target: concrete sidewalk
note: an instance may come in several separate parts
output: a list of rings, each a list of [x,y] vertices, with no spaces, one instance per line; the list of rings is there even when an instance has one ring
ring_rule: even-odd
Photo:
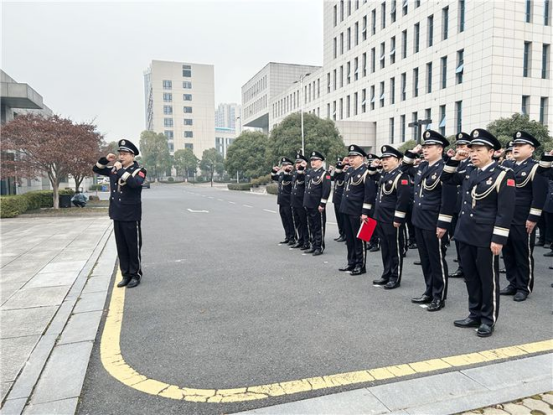
[[[342,414],[453,414],[511,401],[541,393],[552,391],[552,353],[484,366],[380,385],[279,405],[263,408],[241,413],[256,415]],[[541,413],[532,414],[552,414],[552,407],[542,402]],[[508,411],[484,414],[510,414]]]
[[[0,222],[2,250],[0,260],[1,264],[0,291],[1,300],[0,315],[1,330],[0,335],[0,365],[2,414],[62,413],[74,414],[103,309],[110,280],[113,273],[116,257],[115,245],[111,237],[112,223],[108,218],[81,218],[29,218],[5,219]],[[101,261],[97,261],[105,248],[106,252]]]

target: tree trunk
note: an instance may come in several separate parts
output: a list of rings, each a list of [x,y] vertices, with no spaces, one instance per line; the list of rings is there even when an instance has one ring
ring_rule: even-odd
[[[80,186],[84,179],[84,177],[75,177],[74,175],[75,185],[75,192],[76,194],[79,190]]]
[[[53,192],[53,208],[55,209],[59,209],[59,185],[56,180],[52,182]]]

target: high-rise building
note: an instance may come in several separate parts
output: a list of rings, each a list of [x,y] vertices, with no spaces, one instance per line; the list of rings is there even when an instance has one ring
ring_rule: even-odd
[[[407,125],[413,121],[431,119],[431,123],[421,128],[432,128],[447,136],[478,127],[482,128],[495,119],[522,112],[553,129],[551,109],[552,93],[551,49],[552,35],[552,2],[524,0],[484,1],[448,0],[438,2],[421,0],[349,1],[324,1],[324,43],[323,66],[302,78],[302,83],[291,83],[280,91],[263,91],[263,103],[250,115],[253,98],[245,95],[245,88],[260,79],[260,74],[267,76],[262,85],[272,85],[273,77],[265,67],[243,87],[243,113],[251,124],[269,130],[288,115],[301,110],[334,120],[346,143],[354,142],[376,152],[384,144],[398,144],[416,137],[416,129]]]
[[[194,63],[160,61],[154,60],[144,73],[146,124],[146,129],[159,133],[164,133],[167,139],[169,149],[171,154],[180,149],[190,148],[198,158],[202,157],[203,150],[215,147],[214,98],[214,66]]]
[[[240,129],[236,127],[241,123],[237,123],[237,118],[240,118],[240,105],[233,103],[229,104],[224,103],[220,104],[215,112],[215,128],[228,128],[236,131]]]

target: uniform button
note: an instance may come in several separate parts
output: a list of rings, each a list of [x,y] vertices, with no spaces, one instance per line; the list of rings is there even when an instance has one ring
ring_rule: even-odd
[[[473,217],[473,214],[470,214],[470,217]]]
[[[464,210],[463,212],[462,210],[462,215],[465,214]]]
[[[421,206],[421,203],[419,203],[419,206]]]
[[[469,191],[466,191],[466,194],[469,194]]]
[[[121,198],[118,200],[121,201]]]
[[[464,204],[467,204],[466,200],[465,202],[464,200]]]

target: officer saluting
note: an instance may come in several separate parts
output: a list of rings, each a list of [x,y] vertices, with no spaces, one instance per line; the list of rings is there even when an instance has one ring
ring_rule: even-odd
[[[334,183],[332,200],[333,200],[334,209],[339,233],[339,237],[334,240],[340,242],[346,241],[345,221],[347,221],[340,212],[340,207],[344,191],[346,171],[349,169],[349,162],[347,157],[338,157],[336,167],[330,166],[331,174],[331,179]]]
[[[279,206],[279,212],[285,233],[285,240],[279,243],[282,244],[294,245],[296,241],[295,231],[291,207],[292,174],[292,161],[286,157],[282,157],[280,161],[281,167],[274,167],[271,176],[272,180],[278,182],[278,194],[277,203]]]
[[[306,169],[308,162],[307,158],[300,151],[296,154],[295,165],[295,171],[292,177],[291,206],[294,224],[298,240],[297,243],[292,248],[299,248],[302,250],[306,250],[310,249],[310,241],[308,229],[307,216],[303,203],[305,188],[305,183]]]
[[[402,170],[414,178],[414,204],[412,214],[412,222],[415,228],[416,238],[426,288],[424,294],[417,298],[413,298],[411,302],[421,304],[430,303],[427,310],[431,312],[441,310],[445,305],[448,283],[447,279],[448,271],[445,258],[446,250],[444,238],[452,220],[456,199],[456,187],[442,184],[441,179],[444,163],[442,156],[444,148],[449,145],[448,139],[433,130],[429,130],[424,133],[423,149],[419,145],[411,151],[407,151],[403,160]],[[417,168],[413,167],[416,156],[422,150],[425,161],[421,162]]]
[[[358,145],[350,145],[348,154],[351,167],[345,178],[345,188],[340,208],[341,213],[344,214],[347,246],[347,258],[348,262],[347,266],[339,269],[339,271],[350,271],[350,274],[354,276],[366,273],[366,243],[356,237],[362,221],[367,219],[370,213],[376,192],[375,182],[368,175],[368,171],[364,163],[364,159],[367,155]]]
[[[504,161],[503,165],[512,169],[515,176],[515,209],[508,240],[502,251],[506,268],[506,275],[509,282],[508,286],[499,293],[503,295],[511,295],[515,301],[524,301],[532,291],[534,280],[534,264],[533,251],[535,243],[536,224],[540,219],[547,195],[548,185],[546,178],[536,174],[540,164],[532,158],[534,150],[540,146],[540,142],[530,134],[519,130],[514,134],[512,143],[513,147],[513,160]]]
[[[310,158],[310,162],[312,169],[306,174],[306,185],[304,197],[304,203],[307,213],[312,245],[311,249],[305,252],[311,253],[315,256],[323,254],[325,247],[324,241],[326,217],[325,207],[330,194],[331,188],[330,175],[324,170],[323,166],[324,156],[316,151],[312,151]]]
[[[465,151],[457,151],[456,155],[447,162],[442,175],[443,182],[462,186],[463,203],[454,237],[458,240],[468,293],[470,314],[467,318],[455,321],[454,326],[465,328],[478,327],[477,335],[481,337],[491,336],[498,317],[499,305],[499,269],[498,256],[507,241],[514,212],[515,180],[511,170],[497,164],[493,159],[494,152],[501,148],[500,142],[491,133],[481,129],[475,129],[471,134],[472,140],[470,144],[471,158],[474,168],[464,174],[455,172],[459,162],[467,156]]]
[[[402,274],[402,249],[404,245],[404,235],[401,228],[405,222],[410,196],[409,176],[399,169],[399,162],[403,154],[391,146],[386,145],[381,147],[381,163],[383,167],[383,171],[378,180],[379,185],[375,205],[375,218],[380,240],[382,258],[384,269],[381,279],[373,281],[374,284],[383,285],[385,289],[393,289],[400,286]],[[379,174],[375,172],[374,176]]]
[[[119,140],[119,160],[116,161],[116,156],[111,153],[99,160],[93,168],[95,173],[109,177],[111,190],[109,212],[110,217],[114,222],[114,230],[120,267],[123,278],[116,286],[121,287],[127,286],[131,288],[139,285],[142,277],[141,258],[142,235],[141,230],[141,199],[142,185],[146,176],[146,170],[138,165],[134,159],[140,152],[133,143],[127,140]],[[116,162],[111,166],[107,165],[112,162]]]

